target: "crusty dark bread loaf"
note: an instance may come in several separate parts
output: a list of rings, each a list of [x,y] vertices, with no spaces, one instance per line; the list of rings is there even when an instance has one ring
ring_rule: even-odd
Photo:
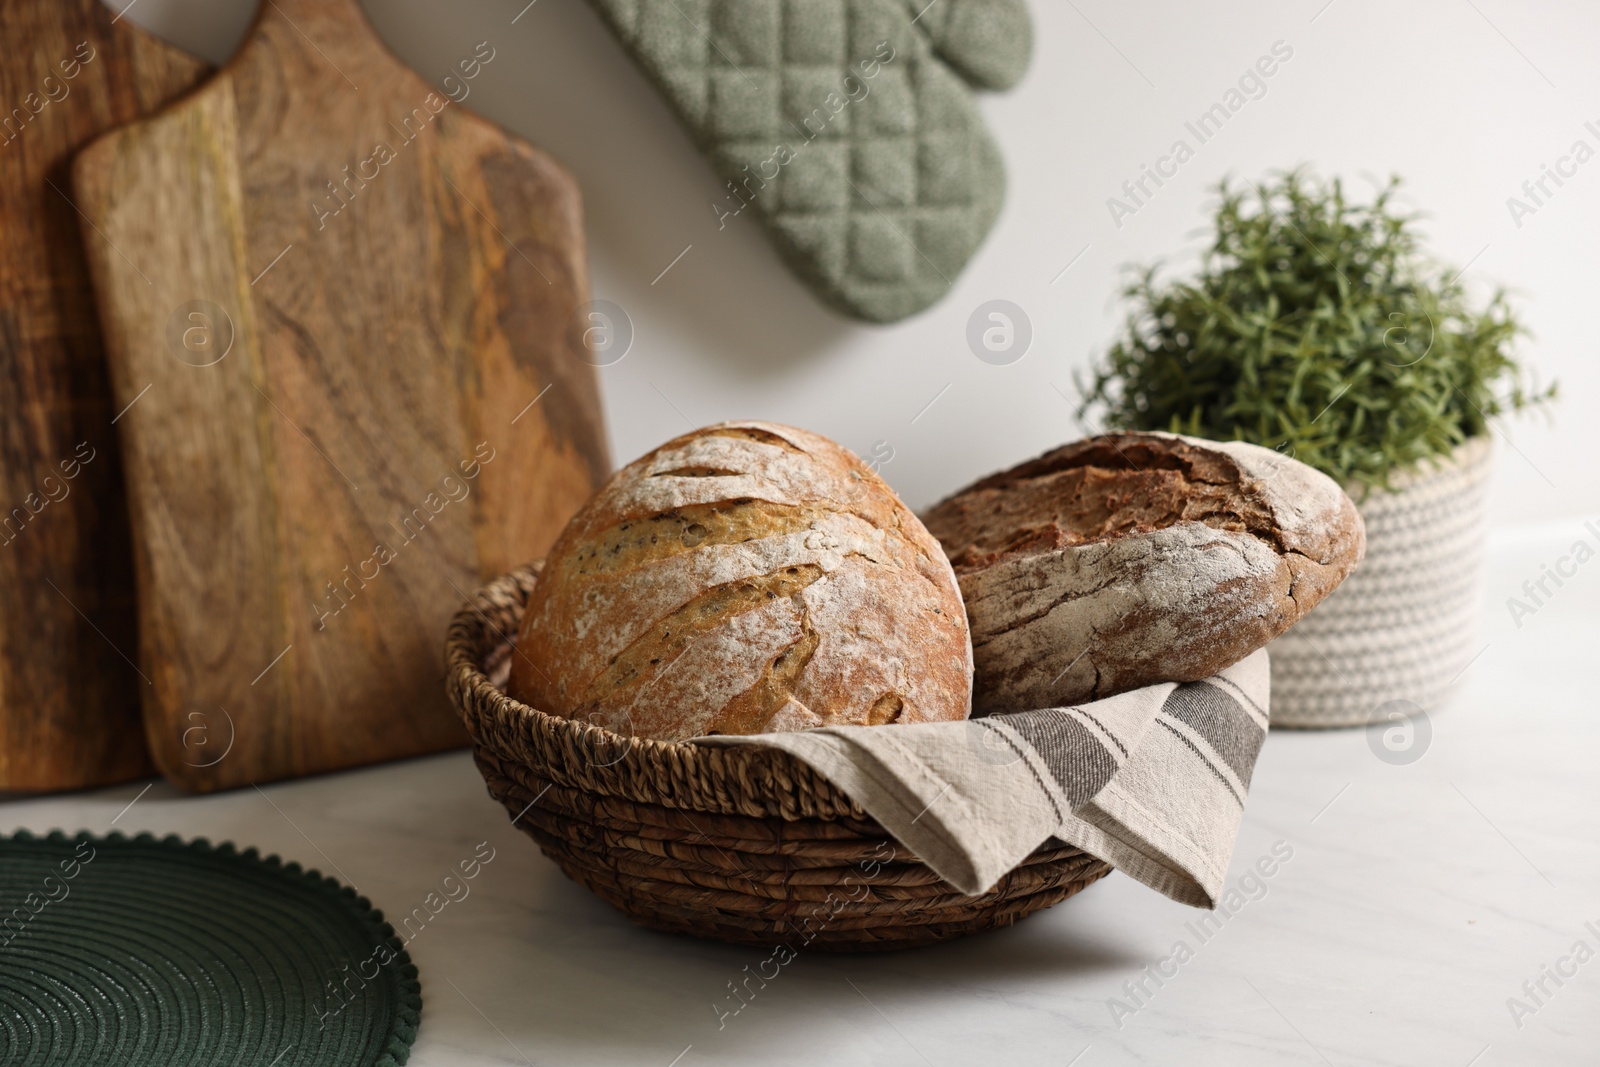
[[[616,731],[663,740],[808,728],[828,724],[877,724],[964,719],[970,710],[971,653],[966,620],[950,565],[939,545],[881,479],[848,451],[820,436],[776,424],[743,422],[718,424],[677,438],[618,472],[572,520],[553,546],[525,611],[510,680],[509,694],[548,713],[588,720]]]
[[[974,708],[985,713],[1084,702],[1157,682],[1203,680],[1279,636],[1337,586],[1360,561],[1366,545],[1361,520],[1352,502],[1330,478],[1270,450],[1241,442],[1213,442],[1167,434],[1127,433],[1088,438],[978,482],[927,511],[923,520],[953,559],[971,625],[975,659]]]

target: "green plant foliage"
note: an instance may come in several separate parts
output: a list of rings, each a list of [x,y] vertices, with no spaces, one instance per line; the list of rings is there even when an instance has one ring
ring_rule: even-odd
[[[1123,333],[1080,385],[1082,418],[1101,413],[1109,425],[1132,429],[1167,430],[1216,439],[1242,439],[1276,449],[1352,485],[1388,485],[1390,476],[1487,431],[1489,418],[1553,399],[1556,386],[1540,391],[1510,349],[1523,330],[1501,289],[1477,307],[1452,272],[1429,261],[1420,250],[1415,217],[1392,206],[1399,179],[1395,177],[1366,204],[1351,203],[1338,179],[1325,182],[1299,168],[1241,190],[1226,180],[1219,184],[1214,240],[1193,280],[1158,281],[1158,265],[1136,269],[1122,293],[1132,304]]]

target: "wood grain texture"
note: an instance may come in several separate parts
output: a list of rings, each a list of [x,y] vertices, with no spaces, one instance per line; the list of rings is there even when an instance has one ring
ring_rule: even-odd
[[[176,106],[91,145],[73,168],[89,252],[118,402],[136,404],[120,424],[128,467],[140,601],[142,664],[154,683],[144,707],[152,752],[163,773],[190,789],[211,790],[413,755],[465,743],[442,691],[441,643],[450,614],[479,581],[539,555],[609,469],[593,369],[586,359],[580,308],[588,300],[579,198],[571,178],[549,157],[463,109],[402,65],[377,42],[354,0],[267,2],[244,46],[212,81]]]
[[[0,237],[0,527],[0,790],[36,791],[88,787],[150,774],[139,718],[140,691],[148,686],[137,670],[133,568],[112,398],[67,171],[72,153],[105,131],[157,108],[197,84],[207,65],[120,22],[97,0],[4,0],[0,10]]]

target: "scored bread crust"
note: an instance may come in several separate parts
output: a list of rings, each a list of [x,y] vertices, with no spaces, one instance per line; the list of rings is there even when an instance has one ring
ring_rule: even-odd
[[[880,477],[846,449],[818,435],[766,422],[728,422],[679,436],[616,473],[572,520],[553,545],[525,610],[508,688],[511,695],[547,713],[586,720],[618,732],[675,742],[712,733],[745,734],[828,725],[960,720],[970,712],[972,658],[966,620],[952,567],[937,542]]]
[[[975,658],[974,707],[981,714],[1086,702],[1158,682],[1204,680],[1279,636],[1338,585],[1365,553],[1364,527],[1353,503],[1331,478],[1274,451],[1243,442],[1216,442],[1162,433],[1119,433],[1077,441],[972,485],[928,510],[922,518],[952,558],[968,612]]]

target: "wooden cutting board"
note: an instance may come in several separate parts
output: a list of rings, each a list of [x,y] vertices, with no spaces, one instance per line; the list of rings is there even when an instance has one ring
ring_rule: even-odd
[[[159,114],[99,140],[79,156],[73,174],[117,398],[133,522],[147,730],[157,766],[181,786],[206,791],[414,755],[465,743],[442,688],[442,647],[448,618],[479,581],[539,555],[609,469],[593,367],[585,345],[587,286],[578,191],[555,160],[449,100],[467,78],[494,71],[495,43],[467,47],[445,87],[428,84],[378,43],[355,0],[267,0],[241,51],[200,90]]]
[[[95,0],[4,0],[0,10],[0,222],[0,559],[0,790],[35,791],[88,787],[151,774],[139,718],[140,692],[148,687],[137,668],[133,571],[113,404],[68,175],[71,154],[104,131],[155,109],[201,81],[207,64],[145,35]]]

